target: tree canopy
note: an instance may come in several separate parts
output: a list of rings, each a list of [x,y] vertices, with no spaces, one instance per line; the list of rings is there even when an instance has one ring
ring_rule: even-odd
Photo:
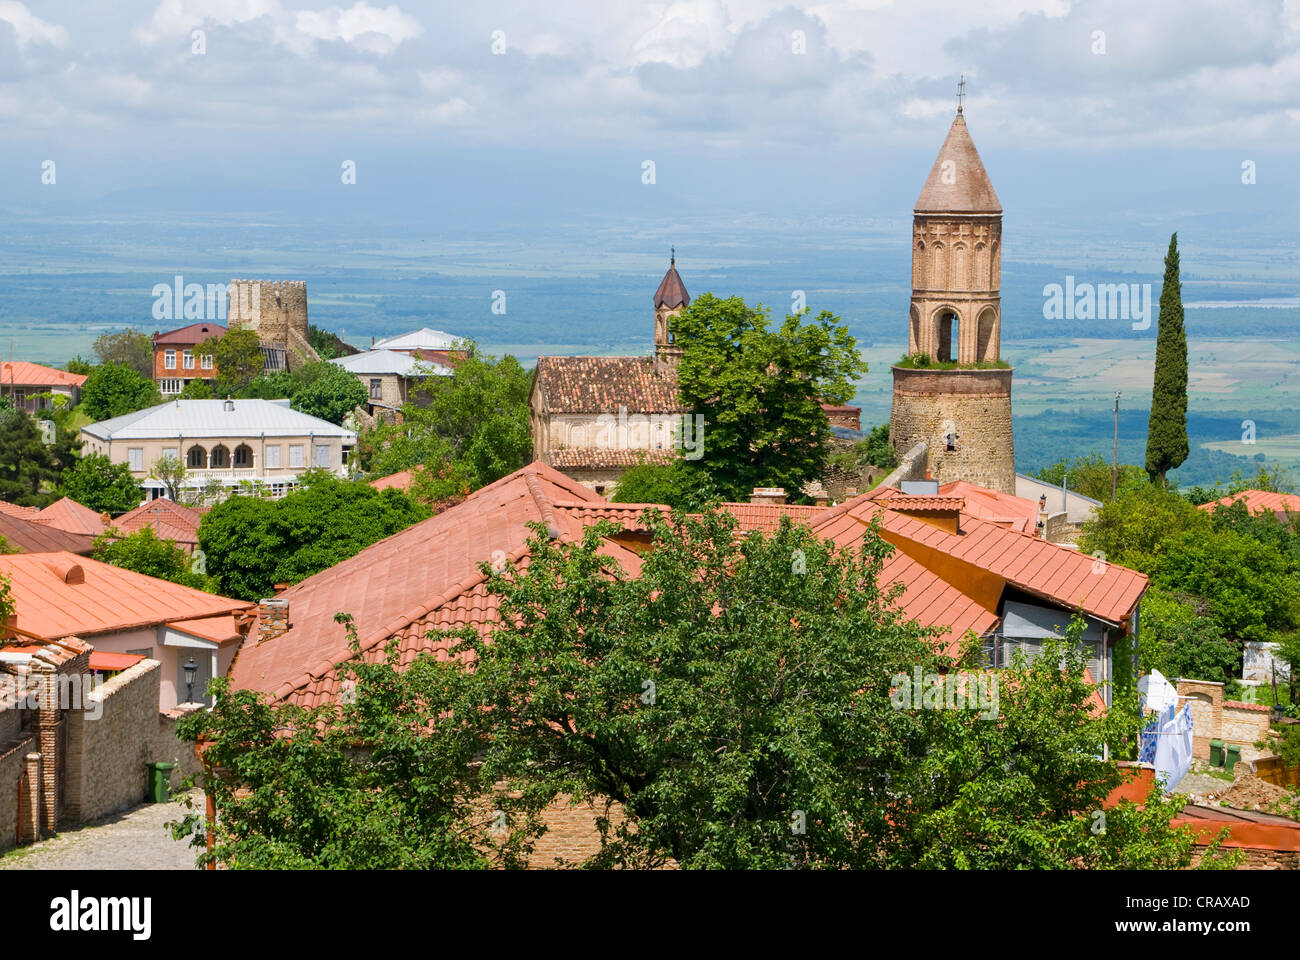
[[[1030,663],[1020,658],[1007,671],[960,674],[964,661],[939,655],[930,632],[901,617],[879,574],[891,547],[871,527],[855,549],[842,549],[787,521],[772,535],[736,536],[734,518],[710,510],[697,519],[649,512],[653,543],[636,577],[627,576],[601,546],[614,525],[592,527],[578,544],[553,540],[535,524],[527,564],[481,565],[502,616],[488,637],[469,629],[430,636],[450,657],[422,654],[403,668],[395,646],[381,663],[347,662],[340,703],[307,711],[218,686],[216,708],[183,720],[182,736],[212,741],[208,759],[231,774],[213,785],[218,809],[213,858],[232,866],[482,866],[519,863],[540,835],[547,806],[567,799],[596,803],[601,846],[585,866],[716,868],[1170,868],[1189,863],[1194,837],[1169,822],[1181,805],[1154,790],[1141,808],[1127,801],[1101,808],[1123,774],[1101,747],[1131,738],[1140,724],[1131,702],[1097,714],[1077,639],[1082,622]],[[975,709],[954,708],[960,677],[983,691]],[[201,822],[192,814],[179,831],[197,836]]]
[[[58,462],[53,451],[45,445],[40,430],[30,415],[5,403],[0,405],[0,499],[20,505],[44,507],[56,498],[50,489],[58,477]]]
[[[72,467],[61,474],[58,487],[58,494],[68,497],[97,512],[104,512],[114,515],[126,512],[140,505],[143,496],[139,482],[133,477],[126,463],[113,463],[107,456],[100,454],[89,454],[78,459]]]
[[[146,379],[151,379],[153,375],[153,343],[151,338],[145,333],[128,328],[116,333],[103,333],[94,341],[93,350],[100,364],[121,364],[129,367]],[[91,372],[89,371],[72,371],[69,364],[70,372]]]
[[[86,414],[94,421],[100,421],[127,414],[161,403],[163,399],[154,383],[131,367],[120,363],[104,363],[95,367],[88,376],[82,388],[82,406]]]
[[[703,415],[703,457],[684,461],[685,469],[705,474],[725,500],[744,499],[755,486],[780,486],[795,494],[805,483],[821,476],[825,464],[830,425],[821,403],[845,403],[854,395],[853,378],[867,370],[845,325],[828,310],[805,322],[804,314],[787,316],[774,330],[763,306],[750,307],[739,297],[721,299],[706,293],[669,322],[676,342],[684,351],[676,367],[680,399],[688,415]]]
[[[152,527],[146,526],[124,537],[111,528],[94,540],[94,559],[128,570],[198,589],[215,592],[215,579],[204,574],[202,561],[198,563],[172,540],[159,539]]]
[[[217,578],[220,593],[252,601],[273,595],[276,582],[294,583],[352,556],[363,548],[428,516],[428,511],[397,490],[378,491],[367,484],[343,480],[323,471],[310,471],[299,478],[304,487],[278,500],[235,494],[212,508],[201,520],[198,541],[206,556],[208,572]]]
[[[1165,261],[1165,270],[1160,299],[1152,402],[1148,430],[1145,467],[1152,480],[1164,485],[1167,472],[1181,465],[1188,458],[1187,415],[1188,406],[1187,389],[1188,375],[1187,350],[1180,280],[1180,262],[1176,232],[1171,238]]]
[[[257,331],[246,327],[233,327],[218,337],[212,337],[195,346],[196,355],[212,355],[216,373],[213,389],[217,396],[239,396],[254,379],[262,375],[265,364]]]
[[[367,388],[356,376],[334,364],[323,362],[322,366],[328,368],[312,381],[291,394],[293,408],[339,425],[357,407],[365,404],[368,398]]]

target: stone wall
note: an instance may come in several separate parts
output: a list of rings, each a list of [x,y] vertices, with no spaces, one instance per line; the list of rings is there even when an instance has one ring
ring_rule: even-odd
[[[889,486],[897,488],[903,481],[926,480],[928,444],[923,441],[916,444],[898,457],[898,466],[880,481],[879,486]]]
[[[1207,760],[1210,756],[1210,741],[1215,738],[1224,741],[1225,745],[1235,744],[1241,747],[1241,760],[1247,762],[1271,755],[1270,751],[1257,749],[1254,744],[1265,737],[1270,727],[1271,711],[1265,706],[1223,699],[1223,683],[1186,679],[1179,679],[1176,685],[1177,695],[1190,698],[1193,726],[1193,757]]]
[[[16,845],[17,833],[18,797],[21,779],[25,769],[27,754],[38,749],[34,735],[24,735],[16,739],[0,742],[0,852]],[[30,809],[30,801],[24,797],[24,805]],[[6,711],[14,714],[18,711]],[[31,820],[25,815],[24,820]],[[24,836],[25,841],[31,838]]]
[[[65,821],[69,823],[91,822],[139,803],[145,798],[147,783],[146,762],[165,761],[176,763],[171,782],[174,788],[187,775],[199,770],[192,746],[179,741],[174,734],[176,719],[158,712],[161,671],[160,661],[147,659],[115,676],[90,694],[91,703],[102,703],[102,714],[95,719],[93,711],[67,710]]]
[[[920,442],[927,443],[930,476],[941,483],[962,480],[1010,494],[1015,494],[1014,455],[1010,393],[1012,372],[1011,368],[954,370],[910,369],[893,367],[894,389],[889,439],[900,456]],[[948,434],[954,435],[953,451],[948,449]]]
[[[305,281],[263,281],[234,279],[230,283],[228,296],[227,321],[229,328],[245,327],[256,331],[263,346],[274,345],[286,350],[286,361],[291,369],[320,358],[308,342],[308,313]]]

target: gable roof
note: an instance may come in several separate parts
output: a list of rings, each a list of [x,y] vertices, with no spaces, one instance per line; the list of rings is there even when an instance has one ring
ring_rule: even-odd
[[[47,640],[75,635],[80,637],[156,625],[173,621],[226,614],[252,606],[247,602],[208,593],[124,569],[64,551],[0,556],[0,568],[10,579],[15,608],[15,629],[21,635]]]
[[[371,350],[447,350],[455,348],[462,343],[463,338],[441,331],[425,327],[415,331],[378,340],[372,346]]]
[[[233,401],[234,410],[226,410],[224,399],[178,399],[83,427],[82,432],[102,440],[143,439],[171,439],[183,434],[186,439],[239,436],[268,437],[296,436],[339,437],[355,440],[357,434],[328,421],[291,409],[287,400],[238,399]]]
[[[408,353],[395,351],[390,349],[374,349],[328,361],[354,374],[391,374],[406,377],[451,376],[453,371],[447,367],[427,362]]]
[[[2,361],[0,365],[0,386],[43,386],[47,387],[62,386],[82,387],[87,379],[86,375],[76,374],[25,361]]]
[[[1005,584],[1064,607],[1082,609],[1086,614],[1116,625],[1126,622],[1146,588],[1148,576],[1115,564],[1101,561],[1031,535],[962,512],[957,534],[890,508],[891,499],[879,489],[827,510],[813,525],[814,531],[844,545],[857,542],[873,518],[880,518],[882,537],[919,562],[965,588],[968,582],[985,584],[980,599],[995,603]]]
[[[199,510],[179,504],[165,497],[161,497],[145,503],[115,518],[110,524],[123,534],[128,535],[146,527],[152,527],[158,538],[188,545],[198,544],[197,533],[202,514]]]
[[[1039,505],[1037,501],[1005,493],[964,481],[955,481],[939,485],[941,495],[959,497],[964,501],[963,511],[971,515],[1018,531],[1031,533],[1035,530],[1038,521]]]
[[[229,330],[226,326],[218,323],[209,321],[189,325],[166,332],[154,334],[153,341],[155,345],[194,345],[213,337],[220,338]]]
[[[95,511],[68,497],[63,497],[41,511],[36,519],[51,527],[71,533],[97,536],[103,533],[105,528],[103,517]]]
[[[25,553],[37,553],[51,551],[66,551],[88,557],[93,551],[93,536],[71,533],[35,519],[28,519],[0,511],[0,536],[13,547]]]
[[[670,365],[658,365],[653,357],[619,357],[576,356],[572,357],[538,357],[534,375],[534,389],[542,413],[617,413],[620,404],[631,413],[677,413],[686,412],[679,399],[675,371]]]
[[[959,213],[1002,214],[1002,207],[971,138],[963,115],[959,113],[955,118],[915,205],[915,213]]]
[[[553,508],[556,500],[604,502],[597,495],[541,462],[535,462],[475,492],[449,509],[372,545],[347,560],[303,580],[276,596],[289,604],[289,628],[282,634],[260,643],[261,625],[256,626],[229,670],[233,685],[308,704],[333,693],[338,681],[336,665],[351,658],[343,627],[332,619],[339,611],[351,614],[364,649],[380,656],[386,639],[401,637],[403,664],[428,646],[423,634],[435,625],[489,625],[496,618],[496,599],[487,594],[478,564],[500,558],[523,559],[531,520],[546,523],[556,537],[572,541],[581,535],[582,523]],[[604,548],[631,572],[639,571],[639,559],[629,550],[608,542]]]
[[[1289,513],[1300,512],[1300,496],[1291,494],[1277,493],[1256,489],[1249,489],[1198,506],[1201,510],[1211,512],[1220,505],[1226,506],[1241,500],[1250,514],[1289,512]]]

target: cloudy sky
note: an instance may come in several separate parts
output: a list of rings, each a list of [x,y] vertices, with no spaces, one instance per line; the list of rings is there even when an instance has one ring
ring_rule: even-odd
[[[901,172],[936,150],[952,113],[957,75],[968,79],[967,114],[980,151],[1002,156],[1012,176],[1048,161],[1091,169],[1108,156],[1186,157],[1187,170],[1221,169],[1230,183],[1242,158],[1288,158],[1300,145],[1300,0],[981,0],[837,0],[799,5],[765,0],[700,0],[643,4],[594,0],[323,4],[278,0],[116,0],[112,3],[0,0],[0,118],[7,147],[0,159],[0,200],[22,208],[34,195],[43,162],[54,158],[65,194],[81,198],[207,182],[291,189],[313,181],[337,183],[342,160],[356,161],[359,183],[388,182],[407,190],[421,175],[470,177],[479,193],[527,172],[530,164],[581,173],[591,183],[638,180],[643,159],[676,160],[696,174],[752,156],[762,178],[786,176],[800,184],[769,183],[770,191],[815,193],[874,172],[901,196],[914,194],[921,181]],[[1177,172],[1148,169],[1126,175],[1121,166],[1105,176],[1138,192],[1177,180]],[[881,156],[906,158],[897,168]]]

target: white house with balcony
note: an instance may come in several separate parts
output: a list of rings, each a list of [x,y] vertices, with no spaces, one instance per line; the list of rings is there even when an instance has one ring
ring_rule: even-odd
[[[178,399],[82,428],[83,454],[100,453],[116,463],[124,463],[141,483],[146,500],[168,495],[166,486],[149,475],[160,459],[177,458],[186,466],[185,488],[206,491],[214,482],[225,488],[253,487],[276,498],[295,488],[299,476],[308,469],[322,468],[342,477],[348,474],[348,462],[357,440],[356,432],[290,408],[289,400],[231,399]]]

